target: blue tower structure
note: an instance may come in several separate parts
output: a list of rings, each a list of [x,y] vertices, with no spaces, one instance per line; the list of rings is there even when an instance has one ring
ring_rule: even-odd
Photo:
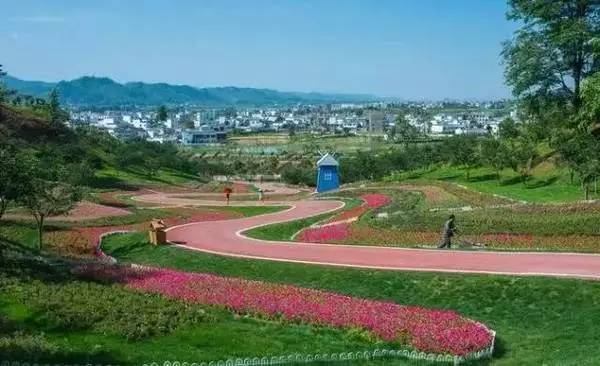
[[[319,193],[339,189],[339,174],[338,170],[339,164],[333,157],[333,156],[328,153],[323,156],[318,160],[317,165],[318,170],[317,179],[317,192]]]

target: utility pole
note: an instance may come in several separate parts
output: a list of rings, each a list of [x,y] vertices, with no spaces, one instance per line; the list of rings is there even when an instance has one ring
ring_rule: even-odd
[[[372,137],[372,112],[370,109],[369,114],[369,127],[368,132],[369,146],[371,151],[373,150]]]

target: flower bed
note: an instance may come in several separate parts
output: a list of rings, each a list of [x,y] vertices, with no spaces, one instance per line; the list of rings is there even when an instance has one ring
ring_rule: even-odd
[[[388,196],[383,194],[373,193],[371,194],[365,194],[361,196],[361,199],[363,199],[368,207],[371,208],[378,208],[386,205],[390,203],[392,199]]]
[[[304,230],[297,236],[298,240],[305,242],[314,243],[326,243],[336,241],[340,241],[349,238],[349,228],[350,224],[346,223],[338,223],[335,224],[310,228]]]
[[[55,251],[67,256],[74,257],[96,256],[101,257],[105,255],[99,248],[100,237],[107,233],[113,232],[144,231],[148,229],[148,222],[144,222],[128,225],[115,225],[91,227],[74,227],[67,230],[62,230],[52,231],[45,234],[45,238],[48,245]],[[191,222],[198,222],[222,220],[239,217],[241,215],[231,212],[225,212],[200,210],[187,208],[179,208],[173,211],[173,216],[168,217],[163,220],[167,226],[172,226],[179,225]],[[175,216],[184,214],[186,217]],[[165,209],[165,211],[171,211],[171,209]]]
[[[168,297],[180,299],[199,304],[223,306],[238,313],[255,314],[294,321],[345,328],[360,328],[371,332],[384,341],[414,348],[420,351],[438,354],[448,354],[462,356],[488,348],[493,340],[493,333],[483,325],[463,317],[453,311],[431,310],[418,307],[404,306],[393,303],[362,299],[329,292],[284,285],[217,276],[209,274],[180,272],[167,269],[135,268],[120,266],[106,266],[98,264],[90,264],[77,267],[74,272],[83,277],[113,282],[120,282],[130,288],[145,292],[158,293]]]
[[[356,219],[371,209],[375,209],[386,205],[391,202],[391,198],[387,195],[374,193],[376,194],[365,194],[360,196],[364,203],[360,206],[344,211],[328,220],[326,225],[313,227],[303,230],[297,237],[300,241],[316,243],[338,242],[348,238],[350,234],[350,226],[349,221]],[[327,224],[332,223],[331,226]]]

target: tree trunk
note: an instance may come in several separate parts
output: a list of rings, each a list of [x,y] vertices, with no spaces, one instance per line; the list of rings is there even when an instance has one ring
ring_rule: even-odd
[[[38,250],[41,251],[43,246],[43,239],[44,219],[45,219],[44,215],[39,215],[41,216],[37,217],[36,218],[38,229]]]
[[[2,218],[6,210],[8,202],[6,199],[2,198],[0,198],[0,219]]]

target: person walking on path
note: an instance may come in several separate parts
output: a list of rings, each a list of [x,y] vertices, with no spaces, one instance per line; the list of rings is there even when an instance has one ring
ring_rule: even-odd
[[[233,190],[229,187],[226,187],[224,190],[226,200],[227,204],[228,206],[230,201],[230,196]]]
[[[445,221],[442,235],[442,240],[438,247],[439,248],[451,248],[451,238],[453,237],[457,230],[455,226],[455,215],[451,214],[447,220]]]
[[[263,188],[258,188],[258,200],[261,202],[265,201],[264,200],[264,192]]]

